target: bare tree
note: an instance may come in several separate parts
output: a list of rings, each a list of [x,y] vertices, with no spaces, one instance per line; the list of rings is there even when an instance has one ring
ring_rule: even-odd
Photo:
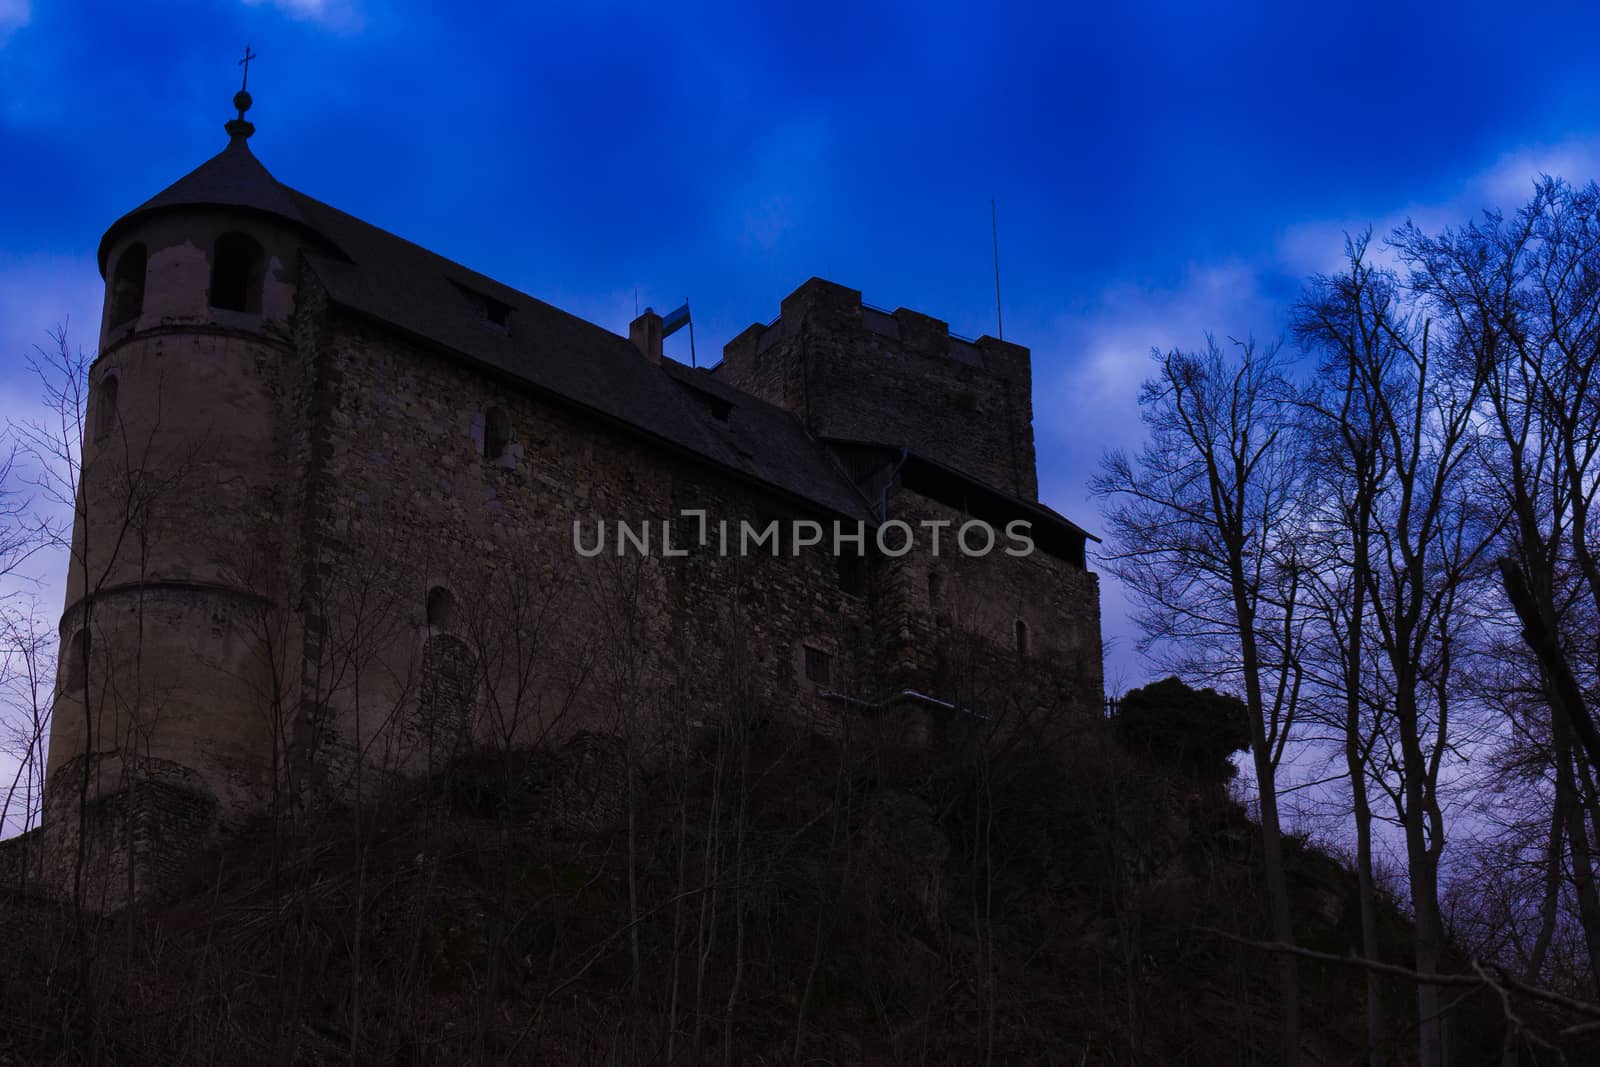
[[[1499,567],[1501,583],[1532,662],[1514,682],[1526,692],[1504,705],[1512,712],[1511,763],[1544,787],[1535,794],[1546,802],[1545,832],[1543,889],[1535,936],[1525,956],[1530,979],[1538,974],[1570,902],[1586,948],[1591,989],[1600,981],[1600,900],[1594,851],[1600,816],[1589,782],[1600,748],[1590,705],[1600,671],[1593,638],[1600,615],[1600,573],[1590,536],[1600,446],[1600,190],[1592,184],[1579,189],[1547,176],[1536,183],[1531,198],[1513,215],[1490,212],[1476,222],[1432,236],[1408,225],[1394,239],[1410,274],[1410,284],[1436,315],[1463,375],[1481,376],[1487,461],[1480,467],[1485,496],[1496,498],[1510,515]],[[1548,716],[1542,729],[1524,717],[1530,710]]]
[[[1423,975],[1437,972],[1445,946],[1439,903],[1439,865],[1447,841],[1440,793],[1441,765],[1456,743],[1451,714],[1468,582],[1481,571],[1480,562],[1498,528],[1492,511],[1475,503],[1472,462],[1477,445],[1476,416],[1485,381],[1474,362],[1461,360],[1392,276],[1367,264],[1365,240],[1351,244],[1349,272],[1315,283],[1299,311],[1301,334],[1317,342],[1347,379],[1355,378],[1368,423],[1358,433],[1351,450],[1371,448],[1384,458],[1373,472],[1366,587],[1384,669],[1378,680],[1388,711],[1378,722],[1387,776],[1380,778],[1404,830],[1415,925],[1415,967]],[[1439,1064],[1445,1054],[1438,986],[1418,985],[1419,1055],[1423,1064]]]
[[[0,835],[12,829],[24,834],[38,826],[41,817],[50,717],[52,711],[56,661],[53,629],[43,624],[36,599],[15,597],[0,606],[0,694],[0,749],[16,761],[16,768],[0,802]],[[36,867],[37,842],[28,847],[21,870],[25,876]]]
[[[43,783],[55,671],[55,646],[52,629],[41,620],[39,604],[19,570],[31,556],[50,544],[57,531],[50,517],[37,514],[19,460],[15,426],[0,428],[0,576],[0,695],[0,751],[16,764],[0,804],[0,838],[35,827],[42,811]],[[24,859],[24,873],[32,861]]]
[[[1437,311],[1464,361],[1484,376],[1486,407],[1494,434],[1495,462],[1485,468],[1511,511],[1510,553],[1500,560],[1502,580],[1528,643],[1547,674],[1551,705],[1568,721],[1593,765],[1600,762],[1600,744],[1584,692],[1595,678],[1594,650],[1575,640],[1572,627],[1600,608],[1600,565],[1589,537],[1600,456],[1600,283],[1600,189],[1593,184],[1579,189],[1546,177],[1536,185],[1533,197],[1511,217],[1489,212],[1482,221],[1432,237],[1411,226],[1397,234],[1396,243],[1412,272],[1412,284]]]
[[[76,633],[69,647],[63,650],[82,705],[83,750],[78,785],[77,841],[72,878],[74,905],[83,907],[88,840],[89,797],[102,770],[95,754],[105,746],[123,751],[120,787],[137,788],[136,764],[162,707],[162,694],[141,691],[144,626],[142,593],[132,636],[114,648],[108,644],[94,612],[98,601],[110,584],[147,573],[157,507],[185,481],[204,441],[190,441],[186,448],[161,454],[158,474],[152,461],[162,440],[161,382],[150,384],[153,397],[135,428],[124,419],[113,395],[102,390],[97,406],[91,402],[89,377],[95,356],[72,346],[64,325],[52,333],[49,346],[38,346],[28,362],[43,390],[44,416],[12,425],[21,451],[29,457],[29,473],[42,505],[71,508],[72,524],[57,522],[44,510],[34,526],[44,546],[64,552],[80,591]],[[86,464],[86,434],[92,429],[97,457]],[[103,907],[111,887],[101,878],[98,889]],[[124,892],[132,893],[133,866],[129,864]]]
[[[482,732],[486,741],[506,753],[516,747],[542,745],[565,725],[595,669],[594,643],[574,641],[568,621],[578,593],[570,576],[540,567],[540,561],[560,558],[552,538],[521,546],[470,587],[471,605],[463,605],[461,629],[479,673]]]
[[[1368,791],[1369,761],[1377,736],[1372,724],[1368,635],[1375,506],[1390,464],[1387,443],[1364,366],[1387,361],[1388,334],[1380,327],[1387,294],[1376,288],[1365,255],[1370,234],[1347,242],[1346,253],[1352,269],[1344,276],[1314,279],[1296,311],[1295,330],[1302,343],[1321,356],[1316,397],[1308,404],[1309,427],[1321,503],[1315,524],[1321,535],[1313,542],[1321,548],[1309,589],[1319,616],[1319,639],[1313,646],[1328,650],[1323,685],[1341,705],[1337,722],[1351,795],[1363,954],[1370,959],[1380,958],[1372,852],[1373,813]],[[1381,987],[1378,975],[1369,971],[1366,976],[1366,1017],[1369,1063],[1379,1067],[1383,1058]]]
[[[1573,810],[1579,811],[1576,829],[1587,836],[1587,798],[1580,796],[1569,732],[1564,758],[1558,757],[1555,733],[1560,722],[1547,700],[1547,681],[1534,655],[1513,631],[1495,639],[1477,665],[1472,685],[1481,698],[1502,717],[1503,735],[1479,784],[1484,792],[1478,804],[1480,820],[1492,828],[1460,862],[1458,908],[1464,947],[1515,969],[1529,983],[1541,983],[1580,996],[1592,996],[1596,987],[1588,921],[1583,914],[1586,847],[1568,848]]]
[[[1117,450],[1106,455],[1092,491],[1111,500],[1105,512],[1114,540],[1107,558],[1110,569],[1137,597],[1143,649],[1159,649],[1179,668],[1241,683],[1250,717],[1253,761],[1259,793],[1264,860],[1275,939],[1290,944],[1294,939],[1283,864],[1276,775],[1291,729],[1301,683],[1298,610],[1301,593],[1301,495],[1306,484],[1302,449],[1296,438],[1296,391],[1287,378],[1276,345],[1260,350],[1253,342],[1237,343],[1232,357],[1209,338],[1205,352],[1157,354],[1158,375],[1146,383],[1141,400],[1150,437],[1136,461]],[[1286,953],[1278,959],[1285,1063],[1296,1062],[1299,1048],[1298,980],[1294,958]]]

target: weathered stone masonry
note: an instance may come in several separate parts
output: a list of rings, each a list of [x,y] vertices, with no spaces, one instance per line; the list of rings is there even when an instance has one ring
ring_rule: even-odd
[[[814,278],[782,301],[780,318],[768,325],[754,324],[728,345],[724,361],[715,372],[721,379],[794,412],[811,432],[822,439],[892,443],[957,468],[980,481],[1031,501],[1037,497],[1031,402],[1031,373],[1028,349],[989,337],[971,341],[950,335],[946,323],[904,308],[888,313],[863,304],[860,292]]]
[[[80,801],[86,801],[85,887],[109,906],[152,889],[207,835],[376,794],[394,780],[435,769],[466,745],[526,744],[593,733],[643,742],[677,719],[709,720],[751,708],[836,730],[847,717],[898,716],[917,737],[1010,711],[1055,715],[1093,710],[1101,699],[1098,594],[1080,529],[1037,501],[1028,350],[987,337],[967,342],[915,311],[878,312],[851,290],[814,278],[784,300],[777,321],[745,330],[710,373],[662,358],[659,317],[647,311],[624,340],[278,184],[250,152],[242,119],[225,151],[112,225],[99,250],[108,296],[95,366],[46,792],[43,879],[69,888],[78,869]],[[716,529],[778,520],[863,531],[865,557],[782,543],[781,554],[719,555]],[[955,531],[974,520],[1027,523],[1038,550],[1027,556],[962,554]],[[608,550],[589,559],[574,550],[573,529],[613,528]],[[884,553],[869,546],[901,522],[918,531],[912,551]],[[651,553],[616,552],[617,521],[654,539]],[[688,511],[705,513],[712,546],[701,546]],[[927,524],[941,524],[942,552],[932,553]],[[684,556],[662,554],[663,523]]]

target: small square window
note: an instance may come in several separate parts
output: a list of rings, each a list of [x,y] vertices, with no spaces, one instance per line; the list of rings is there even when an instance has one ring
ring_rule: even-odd
[[[509,320],[512,309],[509,305],[489,297],[484,297],[484,315],[486,322],[502,331],[509,331]]]
[[[810,646],[804,646],[804,667],[806,679],[815,684],[825,686],[831,684],[831,672],[832,656],[828,653]]]

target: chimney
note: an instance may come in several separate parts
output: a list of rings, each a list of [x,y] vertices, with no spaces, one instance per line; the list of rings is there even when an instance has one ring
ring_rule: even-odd
[[[662,359],[663,345],[663,319],[649,307],[630,324],[630,340],[652,365],[659,365]]]

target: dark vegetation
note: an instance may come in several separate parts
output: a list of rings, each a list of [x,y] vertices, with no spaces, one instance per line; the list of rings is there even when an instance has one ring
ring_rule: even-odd
[[[1120,700],[1115,721],[1119,738],[1125,746],[1145,752],[1160,762],[1201,778],[1220,780],[1233,777],[1237,772],[1229,757],[1250,747],[1248,710],[1241,699],[1209,688],[1195,690],[1173,676],[1131,691]]]
[[[9,964],[0,974],[0,1063],[250,1064],[255,1063],[1255,1063],[1274,1058],[1276,985],[1269,955],[1232,938],[1268,938],[1257,831],[1210,766],[1195,776],[1115,743],[1125,724],[1074,722],[1066,745],[957,743],[938,751],[899,751],[866,734],[826,739],[772,725],[707,730],[639,781],[640,968],[630,960],[625,832],[617,815],[621,754],[597,737],[559,749],[476,755],[368,812],[368,847],[355,848],[348,817],[317,819],[300,835],[247,839],[201,859],[166,899],[75,932],[70,909],[36,900],[6,899],[0,920]],[[1291,836],[1286,861],[1302,946],[1343,955],[1360,944],[1354,878],[1338,862]],[[1363,974],[1348,965],[1304,964],[1305,1051],[1319,1063],[1362,1059]],[[1499,1014],[1489,1003],[1459,1014],[1461,1048],[1497,1050],[1458,1062],[1498,1062]],[[1385,959],[1405,964],[1409,934],[1399,907],[1387,899],[1381,912]],[[1396,1054],[1407,1045],[1408,987],[1386,988]],[[1225,697],[1201,694],[1197,724],[1235,719]],[[1158,684],[1146,710],[1181,723],[1170,683]],[[92,968],[76,968],[73,936],[93,938]]]

